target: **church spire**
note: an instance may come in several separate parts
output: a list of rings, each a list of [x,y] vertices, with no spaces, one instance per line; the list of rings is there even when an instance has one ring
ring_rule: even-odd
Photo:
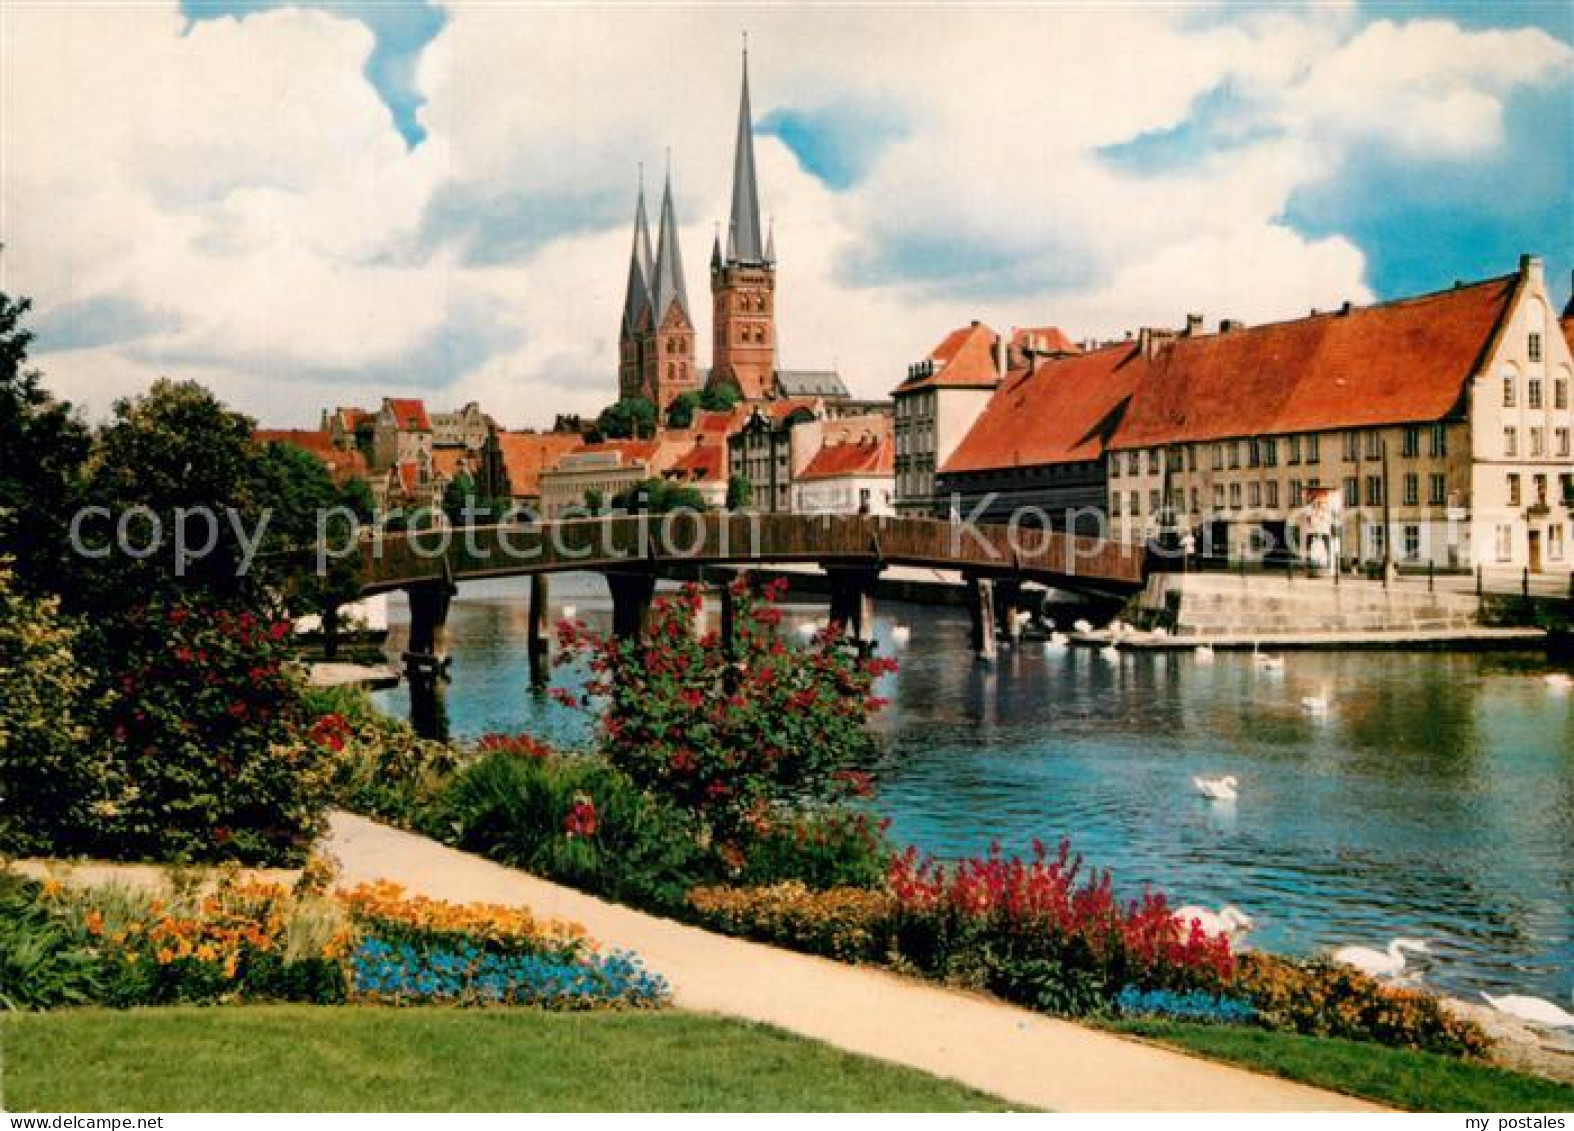
[[[742,59],[742,85],[736,141],[728,256],[730,262],[759,263],[763,261],[759,203],[756,180],[748,72],[747,39],[745,35]]]
[[[649,289],[652,272],[651,246],[643,187],[643,171],[641,166],[639,186],[622,323],[625,335],[635,333],[644,308],[650,301]]]
[[[676,302],[684,313],[688,316],[688,302],[673,202],[669,167],[664,187],[652,283],[654,324],[659,327],[665,318],[671,305]]]

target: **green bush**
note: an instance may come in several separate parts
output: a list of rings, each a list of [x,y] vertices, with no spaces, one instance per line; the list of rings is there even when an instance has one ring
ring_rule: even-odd
[[[763,827],[741,847],[742,863],[733,879],[738,885],[762,887],[788,881],[796,881],[811,889],[822,890],[845,887],[871,889],[883,887],[893,854],[884,832],[888,822],[876,820],[864,812],[833,806],[822,809],[793,813],[763,822]]]
[[[599,894],[658,909],[681,908],[687,890],[710,875],[710,859],[693,818],[639,790],[628,777],[597,757],[548,753],[522,754],[496,748],[459,770],[423,824],[424,830],[457,846]]]
[[[308,692],[306,701],[307,711],[316,718],[307,735],[326,751],[326,796],[333,805],[405,827],[414,827],[433,804],[465,757],[452,745],[420,738],[407,724],[377,712],[363,691],[356,689]]]
[[[0,1008],[11,1010],[42,1009],[87,1003],[97,999],[103,982],[100,962],[91,949],[79,943],[68,927],[49,914],[39,902],[40,885],[9,873],[0,874]]]

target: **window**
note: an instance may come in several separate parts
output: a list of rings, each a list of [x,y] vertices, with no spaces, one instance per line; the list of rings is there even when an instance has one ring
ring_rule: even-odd
[[[1445,425],[1439,423],[1432,426],[1431,435],[1431,447],[1430,454],[1434,457],[1442,457],[1447,455],[1446,430]]]
[[[1374,431],[1366,433],[1366,458],[1370,460],[1382,458],[1384,442],[1381,433]]]
[[[1345,477],[1343,490],[1344,496],[1344,505],[1348,508],[1354,508],[1360,506],[1359,481],[1357,477]]]
[[[1279,506],[1278,491],[1278,483],[1275,481],[1270,481],[1265,485],[1266,495],[1266,506],[1271,509],[1275,509]]]
[[[1238,441],[1231,441],[1229,444],[1229,466],[1233,469],[1241,467],[1240,452],[1240,446]]]
[[[1548,557],[1552,560],[1561,561],[1564,556],[1564,528],[1562,523],[1548,524],[1547,531],[1547,549]]]
[[[1360,457],[1360,432],[1350,431],[1344,434],[1344,460],[1348,462],[1357,462]]]
[[[1518,454],[1518,435],[1517,428],[1509,426],[1504,428],[1504,455],[1509,458],[1516,458]]]
[[[1199,489],[1195,486],[1190,487],[1190,509],[1191,513],[1195,514],[1200,512],[1200,494]]]
[[[1301,438],[1298,436],[1290,436],[1287,440],[1287,463],[1292,465],[1300,463],[1301,457]]]
[[[1554,382],[1554,408],[1559,410],[1568,408],[1568,381],[1564,378],[1557,378]]]
[[[1222,470],[1224,466],[1224,446],[1220,443],[1214,443],[1212,446],[1212,466],[1214,470]]]
[[[1513,507],[1521,506],[1521,476],[1516,473],[1510,473],[1507,478],[1508,494],[1508,506]]]
[[[1368,475],[1366,479],[1365,488],[1368,506],[1380,506],[1383,502],[1383,481],[1381,477],[1376,475]]]
[[[1555,446],[1555,454],[1559,457],[1568,457],[1570,453],[1570,429],[1566,427],[1559,427],[1554,430]]]
[[[1419,504],[1419,476],[1415,473],[1405,473],[1403,487],[1403,500],[1405,505],[1414,506]]]
[[[1528,336],[1527,350],[1529,361],[1536,362],[1542,360],[1542,335],[1538,332],[1530,332]]]
[[[1297,479],[1292,479],[1289,484],[1289,503],[1292,508],[1300,508],[1303,504],[1303,489],[1302,482]]]
[[[1533,477],[1533,483],[1537,506],[1547,506],[1548,482],[1546,474],[1538,474]]]
[[[1150,475],[1159,472],[1159,452],[1157,448],[1148,450],[1148,471]]]
[[[1186,462],[1188,471],[1193,472],[1197,471],[1196,445],[1190,444],[1186,446]]]
[[[1118,454],[1112,454],[1110,458],[1110,467],[1109,474],[1111,478],[1118,478],[1120,475],[1120,470],[1121,462]]]
[[[1225,489],[1223,484],[1216,482],[1213,486],[1213,507],[1215,511],[1224,509],[1225,497]]]
[[[1153,514],[1157,514],[1161,505],[1161,501],[1160,492],[1156,489],[1150,489],[1149,494],[1149,511]]]
[[[1406,561],[1414,562],[1420,559],[1420,526],[1415,524],[1408,524],[1403,527],[1403,554]]]
[[[1402,449],[1402,455],[1410,459],[1420,455],[1420,429],[1415,426],[1408,426],[1403,430]]]
[[[1446,501],[1446,476],[1440,473],[1434,473],[1429,476],[1429,504],[1436,506],[1443,505]]]
[[[1502,399],[1503,407],[1516,407],[1516,382],[1514,376],[1506,374],[1503,378],[1503,390]]]
[[[1320,461],[1320,436],[1313,434],[1305,437],[1305,459],[1307,463],[1315,463]]]
[[[1544,429],[1540,427],[1534,427],[1529,430],[1529,455],[1533,458],[1538,458],[1544,455]]]
[[[1128,456],[1128,473],[1132,475],[1140,474],[1140,452],[1136,451],[1131,451]]]
[[[1261,462],[1261,452],[1260,441],[1255,438],[1251,438],[1247,443],[1248,466],[1252,468],[1260,467]]]
[[[1531,378],[1528,383],[1528,407],[1532,409],[1539,409],[1543,408],[1542,382],[1540,378]]]
[[[1263,440],[1263,458],[1265,466],[1272,467],[1277,466],[1278,460],[1278,442],[1274,437]]]
[[[1129,494],[1129,512],[1133,517],[1137,517],[1141,515],[1140,500],[1140,493],[1132,490]]]
[[[1253,482],[1249,484],[1248,496],[1249,504],[1252,508],[1256,508],[1260,507],[1262,503],[1261,484],[1257,482]]]
[[[1496,559],[1500,562],[1507,562],[1512,560],[1513,554],[1513,527],[1508,524],[1497,524],[1495,532],[1495,547]]]
[[[1121,492],[1115,491],[1111,495],[1112,509],[1112,516],[1119,517],[1122,513],[1122,504],[1123,496]]]
[[[1241,506],[1241,485],[1238,483],[1233,483],[1229,485],[1230,507],[1238,510]]]
[[[1380,524],[1372,524],[1367,528],[1368,548],[1368,559],[1382,559],[1385,555],[1385,528]]]

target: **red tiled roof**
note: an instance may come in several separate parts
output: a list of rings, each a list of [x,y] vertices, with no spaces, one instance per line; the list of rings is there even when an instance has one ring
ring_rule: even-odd
[[[666,473],[690,482],[720,481],[726,479],[727,454],[722,446],[714,442],[708,443],[702,441],[697,443],[686,453],[679,458],[667,469]]]
[[[367,470],[365,459],[359,451],[339,449],[333,446],[329,432],[318,430],[255,430],[252,439],[259,446],[275,443],[286,444],[303,450],[318,458],[337,482],[366,475]]]
[[[899,392],[931,387],[994,387],[999,378],[996,350],[998,335],[986,325],[976,322],[951,332],[929,355],[929,360],[935,364],[933,373],[908,378],[898,388]]]
[[[384,403],[394,414],[397,428],[402,431],[431,431],[431,425],[424,402],[419,399],[386,398]]]
[[[1124,448],[1269,434],[1438,420],[1453,411],[1517,292],[1517,274],[1413,298],[1219,334],[1179,337],[1155,353],[1110,446]]]
[[[540,476],[543,470],[554,466],[564,455],[581,449],[584,445],[583,438],[576,432],[527,433],[505,432],[500,431],[496,435],[512,496],[516,498],[538,498],[540,493]]]
[[[856,441],[823,445],[798,477],[799,481],[847,476],[894,475],[894,459],[893,446],[888,438],[866,438]]]
[[[694,415],[692,430],[703,435],[719,436],[724,438],[741,427],[748,418],[750,410],[741,404],[730,410],[721,412],[701,411]]]
[[[1020,348],[1030,344],[1043,351],[1065,354],[1076,354],[1082,351],[1059,327],[1053,326],[1016,328],[1012,335],[1011,344]]]
[[[1100,458],[1107,438],[1132,392],[1143,364],[1135,343],[1124,343],[1085,354],[1041,362],[1035,371],[1012,372],[940,471],[944,473],[972,472],[1012,467],[1083,461]]]
[[[434,476],[439,476],[446,480],[452,480],[462,462],[467,472],[473,477],[477,474],[478,468],[472,452],[461,448],[438,448],[432,452],[432,469]]]
[[[1560,323],[1565,340],[1568,344],[1571,352],[1574,352],[1574,313],[1564,315],[1560,320]],[[1570,299],[1570,307],[1574,309],[1574,298]]]
[[[786,398],[770,402],[768,407],[770,419],[776,424],[780,424],[796,413],[802,411],[813,414],[819,406],[820,402],[815,398]]]
[[[419,484],[419,469],[414,461],[401,461],[392,469],[399,487],[407,494],[414,494]]]
[[[367,411],[356,407],[347,407],[341,406],[335,410],[335,414],[340,424],[345,430],[353,432],[359,424],[370,416]]]

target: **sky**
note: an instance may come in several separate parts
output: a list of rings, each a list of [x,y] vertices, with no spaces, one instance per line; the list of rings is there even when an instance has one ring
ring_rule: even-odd
[[[50,387],[96,419],[161,375],[199,380],[270,427],[314,427],[323,408],[420,395],[436,410],[477,400],[507,428],[548,426],[558,412],[594,413],[615,397],[618,325],[640,166],[654,206],[669,159],[701,356],[708,365],[707,263],[715,224],[726,221],[743,33],[747,30],[761,197],[777,238],[780,361],[790,368],[838,366],[857,395],[883,396],[952,328],[978,318],[998,327],[1057,325],[1077,340],[1182,323],[1188,311],[1261,323],[1512,272],[1522,251],[1543,255],[1555,302],[1568,300],[1574,239],[1574,3],[1146,4],[880,7],[558,6],[250,0],[154,0],[134,6],[6,0],[0,17],[0,289],[34,298],[35,358]]]

